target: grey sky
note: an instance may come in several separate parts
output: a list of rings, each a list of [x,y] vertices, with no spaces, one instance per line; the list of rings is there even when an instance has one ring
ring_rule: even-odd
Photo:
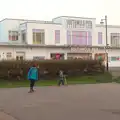
[[[120,25],[120,16],[119,12],[120,10],[119,3],[120,5],[120,0],[58,0],[60,1],[56,0],[0,0],[0,19],[7,18],[18,18],[29,19],[46,20],[50,20],[55,17],[60,16],[71,16],[86,17],[90,17],[97,18],[97,23],[99,23],[100,19],[104,17],[104,15],[108,14],[108,23],[111,24],[116,24]]]

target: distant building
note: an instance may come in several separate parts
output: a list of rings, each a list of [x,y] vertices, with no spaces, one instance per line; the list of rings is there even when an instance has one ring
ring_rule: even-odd
[[[104,25],[96,25],[96,19],[94,18],[72,17],[66,16],[63,16],[55,18],[51,21],[45,21],[31,20],[13,19],[9,19],[7,18],[1,21],[0,22],[0,58],[1,60],[18,59],[16,60],[25,59],[30,60],[35,59],[33,60],[52,59],[75,59],[73,58],[82,59],[97,59],[99,55],[100,56],[104,58],[105,61],[106,59],[105,46],[106,43],[105,38],[105,29]],[[120,26],[108,25],[108,39],[109,49],[107,49],[107,51],[109,59],[109,65],[112,66],[120,66],[120,54],[119,56],[120,50]]]

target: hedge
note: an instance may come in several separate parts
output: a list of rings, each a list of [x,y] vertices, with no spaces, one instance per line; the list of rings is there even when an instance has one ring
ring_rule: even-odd
[[[59,69],[63,69],[68,75],[69,76],[76,76],[90,74],[90,75],[94,75],[105,72],[104,71],[104,67],[105,68],[102,64],[102,61],[92,60],[46,60],[42,61],[1,61],[0,64],[0,75],[1,79],[10,79],[10,80],[18,78],[26,79],[27,73],[30,67],[34,64],[38,64],[39,66],[39,78],[40,78],[45,75],[43,73],[46,68],[47,72],[48,70],[47,79],[58,77],[56,75],[56,73]],[[9,73],[11,73],[10,75],[9,77]]]

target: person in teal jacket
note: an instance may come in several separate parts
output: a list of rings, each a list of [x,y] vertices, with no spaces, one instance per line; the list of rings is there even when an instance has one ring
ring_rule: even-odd
[[[28,74],[28,80],[30,80],[30,89],[29,93],[34,92],[33,86],[34,88],[35,83],[38,79],[38,70],[37,65],[34,65],[29,69]]]

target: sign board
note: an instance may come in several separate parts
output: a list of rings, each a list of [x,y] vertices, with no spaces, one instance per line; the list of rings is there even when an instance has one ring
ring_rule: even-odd
[[[46,58],[43,56],[33,56],[33,60],[44,60]]]
[[[91,48],[87,48],[75,47],[71,47],[71,52],[80,53],[91,53],[92,51],[92,49]]]

